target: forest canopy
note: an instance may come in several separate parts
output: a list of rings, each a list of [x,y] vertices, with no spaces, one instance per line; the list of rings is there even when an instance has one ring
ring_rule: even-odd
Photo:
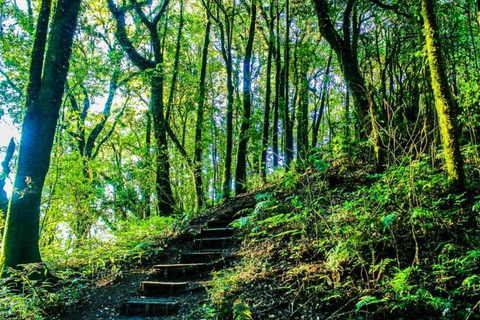
[[[478,176],[480,121],[480,1],[421,0],[405,1],[375,0],[101,0],[0,0],[0,123],[15,130],[0,132],[5,145],[0,146],[0,228],[3,232],[1,260],[3,271],[28,263],[38,263],[55,251],[74,252],[93,239],[111,240],[128,227],[152,219],[188,219],[232,197],[292,174],[362,166],[368,174],[380,176],[398,167],[421,163],[441,173],[443,191],[456,196],[474,188],[472,179]]]

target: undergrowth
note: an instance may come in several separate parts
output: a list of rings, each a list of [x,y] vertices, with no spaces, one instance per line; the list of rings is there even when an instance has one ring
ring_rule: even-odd
[[[94,238],[84,240],[73,248],[64,247],[53,245],[42,249],[44,263],[25,266],[22,270],[10,270],[11,277],[2,280],[0,284],[0,319],[43,319],[47,316],[60,310],[76,304],[89,287],[100,281],[110,281],[123,276],[125,270],[141,266],[144,263],[158,257],[181,228],[179,220],[169,217],[152,217],[147,220],[137,220],[126,222],[116,231],[110,239],[101,240]],[[48,270],[47,280],[36,274]]]
[[[245,236],[241,251],[242,258],[238,265],[216,274],[209,292],[211,303],[203,307],[206,319],[474,319],[480,318],[480,239],[479,224],[480,198],[473,187],[468,193],[459,194],[449,193],[444,172],[431,169],[427,162],[418,161],[402,166],[391,167],[382,175],[365,173],[365,168],[353,170],[340,167],[325,169],[314,174],[299,175],[292,172],[286,176],[277,190],[259,195],[257,207],[246,216],[233,223]]]

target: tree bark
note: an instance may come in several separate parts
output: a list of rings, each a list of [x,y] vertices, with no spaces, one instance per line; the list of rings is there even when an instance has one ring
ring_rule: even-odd
[[[262,179],[266,182],[267,170],[267,156],[269,137],[270,124],[271,102],[271,96],[272,90],[271,77],[273,58],[275,47],[275,36],[274,32],[275,20],[273,8],[273,1],[270,1],[270,17],[267,21],[269,29],[268,40],[268,48],[267,67],[266,74],[267,78],[266,81],[265,104],[265,110],[263,126],[262,150],[261,159],[261,168],[260,168]]]
[[[197,196],[197,204],[198,208],[202,207],[204,202],[204,196],[202,187],[203,183],[202,178],[202,154],[203,150],[202,141],[202,136],[204,117],[204,113],[206,94],[206,80],[208,56],[208,50],[210,42],[211,21],[209,17],[206,26],[204,42],[202,52],[202,59],[199,88],[199,94],[197,110],[197,115],[195,133],[195,153],[194,157],[195,171],[195,185]]]
[[[20,264],[40,262],[41,260],[38,242],[39,238],[39,228],[41,195],[50,162],[50,156],[65,84],[69,66],[69,61],[81,0],[59,0],[56,8],[44,59],[37,59],[41,56],[34,50],[42,48],[34,48],[32,55],[32,62],[29,89],[27,93],[26,112],[22,127],[18,165],[14,186],[17,191],[13,193],[7,218],[2,253],[3,269],[10,267],[15,268]],[[39,78],[37,72],[42,68],[38,64],[43,64],[43,74]],[[39,20],[37,27],[42,28],[43,23]],[[39,18],[43,18],[42,13]]]
[[[235,178],[235,191],[237,195],[245,191],[246,173],[247,148],[249,137],[249,131],[251,119],[252,97],[251,86],[252,82],[251,61],[255,34],[256,16],[257,15],[256,0],[253,0],[251,6],[251,14],[248,38],[244,60],[243,69],[243,93],[244,111],[241,128],[239,146],[237,156],[237,162]]]
[[[293,159],[293,147],[294,143],[293,134],[293,119],[291,119],[290,112],[289,84],[290,62],[290,27],[291,23],[290,14],[290,0],[286,0],[286,22],[285,45],[285,50],[284,73],[284,84],[285,84],[283,96],[284,118],[285,142],[285,162],[286,170],[290,170],[290,165]]]
[[[328,94],[328,87],[330,80],[330,69],[332,57],[330,53],[324,75],[322,88],[321,95],[320,107],[316,112],[314,120],[312,138],[312,148],[317,148],[318,136],[320,125],[322,119],[325,106],[326,99]]]
[[[2,168],[2,172],[0,176],[0,209],[2,216],[6,217],[8,209],[8,202],[9,200],[7,194],[4,189],[5,185],[5,182],[8,177],[10,173],[10,162],[13,157],[15,149],[15,143],[13,137],[10,141],[6,151],[5,158],[1,164]],[[0,231],[0,237],[3,233],[3,227]]]
[[[141,3],[131,0],[134,9],[143,24],[148,30],[153,53],[154,57],[153,61],[142,56],[136,49],[128,37],[125,22],[125,7],[120,8],[116,6],[112,0],[107,0],[108,6],[116,21],[116,30],[115,35],[122,48],[127,54],[134,65],[143,71],[148,70],[153,71],[150,77],[150,89],[151,93],[150,108],[152,114],[153,130],[156,143],[156,182],[157,204],[158,213],[162,215],[168,215],[174,212],[174,200],[170,182],[170,167],[168,155],[167,126],[164,107],[164,58],[162,46],[158,32],[158,24],[164,15],[169,4],[169,0],[165,0],[157,13],[150,20],[142,10]]]
[[[448,176],[450,184],[459,191],[463,190],[465,186],[465,176],[463,166],[463,160],[458,139],[458,130],[456,122],[456,104],[451,91],[447,78],[444,61],[442,56],[440,36],[434,12],[434,0],[421,0],[421,14],[423,18],[427,52],[431,76],[431,85],[433,90],[436,110],[437,112],[445,157]]]
[[[184,17],[183,13],[184,9],[184,4],[183,0],[181,0],[180,5],[180,19],[178,29],[176,44],[175,55],[173,67],[173,73],[172,78],[171,87],[168,99],[166,117],[167,122],[169,121],[173,102],[176,88],[176,85],[178,81],[179,67],[180,60],[181,42],[184,23]]]
[[[299,77],[300,85],[298,97],[298,110],[297,133],[297,148],[298,160],[300,167],[305,167],[305,163],[308,159],[309,146],[308,141],[308,120],[309,116],[308,112],[309,98],[309,82],[306,70],[301,70]],[[306,66],[301,66],[304,68]]]
[[[339,61],[345,81],[346,85],[353,97],[360,122],[362,124],[361,139],[365,140],[367,136],[372,132],[371,123],[367,118],[369,114],[370,106],[365,80],[360,71],[356,54],[356,50],[355,37],[352,41],[351,28],[351,16],[356,0],[349,0],[344,13],[343,29],[344,37],[341,37],[335,28],[333,23],[330,18],[328,3],[324,0],[313,0],[316,8],[320,31],[322,35],[330,45],[335,52]],[[357,28],[352,28],[358,31],[358,25]]]
[[[216,15],[208,5],[204,1],[204,6],[211,19],[213,19],[218,27],[220,32],[220,44],[222,56],[224,61],[227,75],[227,128],[225,164],[223,188],[223,197],[226,199],[230,198],[232,177],[231,173],[233,146],[233,117],[234,97],[235,89],[233,79],[233,58],[232,54],[233,30],[234,18],[236,13],[235,8],[235,2],[233,2],[231,7],[225,8],[220,1],[215,1],[216,5]],[[220,18],[220,11],[224,17],[223,22]]]
[[[276,55],[275,59],[276,64],[275,85],[274,117],[273,124],[272,142],[273,156],[273,169],[277,168],[279,165],[279,150],[278,145],[279,133],[278,129],[279,123],[279,110],[281,101],[282,87],[281,83],[282,67],[281,63],[280,34],[279,35],[280,27],[280,14],[279,5],[277,1],[276,12],[276,17],[277,21],[276,26]]]

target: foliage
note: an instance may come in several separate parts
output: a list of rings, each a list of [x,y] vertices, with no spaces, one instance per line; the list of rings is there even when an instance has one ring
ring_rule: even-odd
[[[328,182],[339,178],[336,169],[305,176],[287,177],[274,192],[286,191],[288,195],[280,200],[270,193],[265,201],[259,202],[253,213],[233,223],[246,235],[242,250],[242,259],[238,266],[216,274],[209,292],[212,299],[212,307],[224,314],[232,314],[237,301],[254,306],[251,317],[261,319],[280,316],[290,311],[290,317],[307,318],[314,313],[322,319],[379,318],[399,319],[405,317],[450,318],[473,318],[478,311],[480,296],[477,273],[480,264],[478,246],[478,217],[475,213],[478,200],[464,194],[454,195],[447,193],[448,185],[443,172],[431,169],[427,163],[421,161],[402,166],[392,167],[382,175],[365,176],[362,170],[342,172],[350,178],[333,189],[328,189]],[[291,189],[290,184],[294,179],[299,189]]]
[[[107,279],[111,281],[117,278],[122,278],[129,269],[162,256],[164,249],[177,234],[183,223],[172,217],[152,217],[146,221],[138,219],[123,223],[121,227],[107,239],[91,238],[85,240],[73,250],[67,246],[61,247],[53,245],[44,248],[44,260],[51,276],[46,281],[42,277],[35,279],[38,269],[33,265],[27,265],[24,270],[10,270],[12,276],[1,282],[0,318],[31,319],[43,319],[47,315],[75,305],[87,291],[98,281]]]
[[[226,315],[238,319],[269,317],[313,318],[317,314],[333,318],[412,317],[474,318],[479,311],[478,232],[480,157],[480,66],[478,7],[474,0],[436,1],[435,13],[441,41],[435,41],[444,54],[442,64],[459,113],[446,117],[461,128],[458,141],[466,165],[468,192],[450,190],[443,173],[445,152],[440,150],[439,117],[436,113],[429,66],[419,7],[406,1],[284,1],[257,1],[258,13],[252,59],[252,113],[249,119],[242,118],[243,65],[253,0],[184,0],[182,14],[180,1],[112,1],[127,14],[125,35],[147,63],[157,59],[157,64],[142,71],[129,60],[132,51],[121,47],[114,19],[106,1],[83,0],[82,7],[48,173],[41,200],[40,245],[47,267],[60,279],[55,282],[29,282],[30,271],[12,271],[22,290],[5,283],[0,300],[0,317],[37,318],[55,305],[74,303],[89,278],[120,277],[128,268],[160,255],[166,243],[190,220],[206,209],[197,206],[193,167],[197,165],[204,184],[199,189],[207,207],[224,201],[222,186],[235,184],[225,180],[228,135],[227,110],[226,52],[222,51],[222,35],[230,39],[233,88],[233,154],[241,139],[249,138],[246,154],[247,189],[260,192],[257,207],[232,224],[246,237],[241,265],[216,275],[210,293],[213,303],[200,307],[200,318],[219,319]],[[24,117],[30,59],[40,1],[0,0],[0,124],[19,125]],[[152,110],[151,78],[163,69],[164,118],[169,131],[167,154],[158,153]],[[170,218],[159,217],[156,161],[168,159],[176,215]],[[203,43],[208,18],[211,23],[210,44],[206,58],[207,68],[201,141],[196,141]],[[324,4],[333,29],[321,36],[316,4]],[[153,18],[165,2],[169,4],[153,29],[159,43],[149,40],[149,27],[142,22]],[[356,89],[367,91],[369,111],[362,115]],[[385,162],[373,172],[373,150],[382,149]],[[341,46],[332,46],[326,38],[335,33],[344,40]],[[85,142],[98,133],[91,145],[94,155],[85,155]],[[286,155],[290,140],[294,161],[286,169]],[[201,150],[201,162],[191,163],[197,148]],[[368,136],[371,124],[378,130],[378,137]],[[358,73],[353,79],[344,73],[357,67]],[[250,129],[243,136],[240,124],[248,122]],[[365,85],[351,85],[361,77]],[[266,165],[262,165],[262,152],[266,150]],[[264,141],[262,128],[270,129]],[[270,72],[267,68],[269,57],[273,59]],[[251,293],[261,289],[263,298]],[[0,230],[5,219],[0,212]]]

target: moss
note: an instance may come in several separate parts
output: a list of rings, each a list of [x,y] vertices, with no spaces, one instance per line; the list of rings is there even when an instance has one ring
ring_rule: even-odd
[[[460,191],[464,188],[464,180],[463,161],[457,137],[457,130],[455,120],[455,102],[449,87],[445,71],[441,53],[441,48],[438,34],[438,30],[435,19],[432,0],[421,0],[422,6],[421,12],[424,22],[424,28],[428,58],[431,74],[431,85],[434,93],[435,105],[438,117],[448,176],[450,183]]]

